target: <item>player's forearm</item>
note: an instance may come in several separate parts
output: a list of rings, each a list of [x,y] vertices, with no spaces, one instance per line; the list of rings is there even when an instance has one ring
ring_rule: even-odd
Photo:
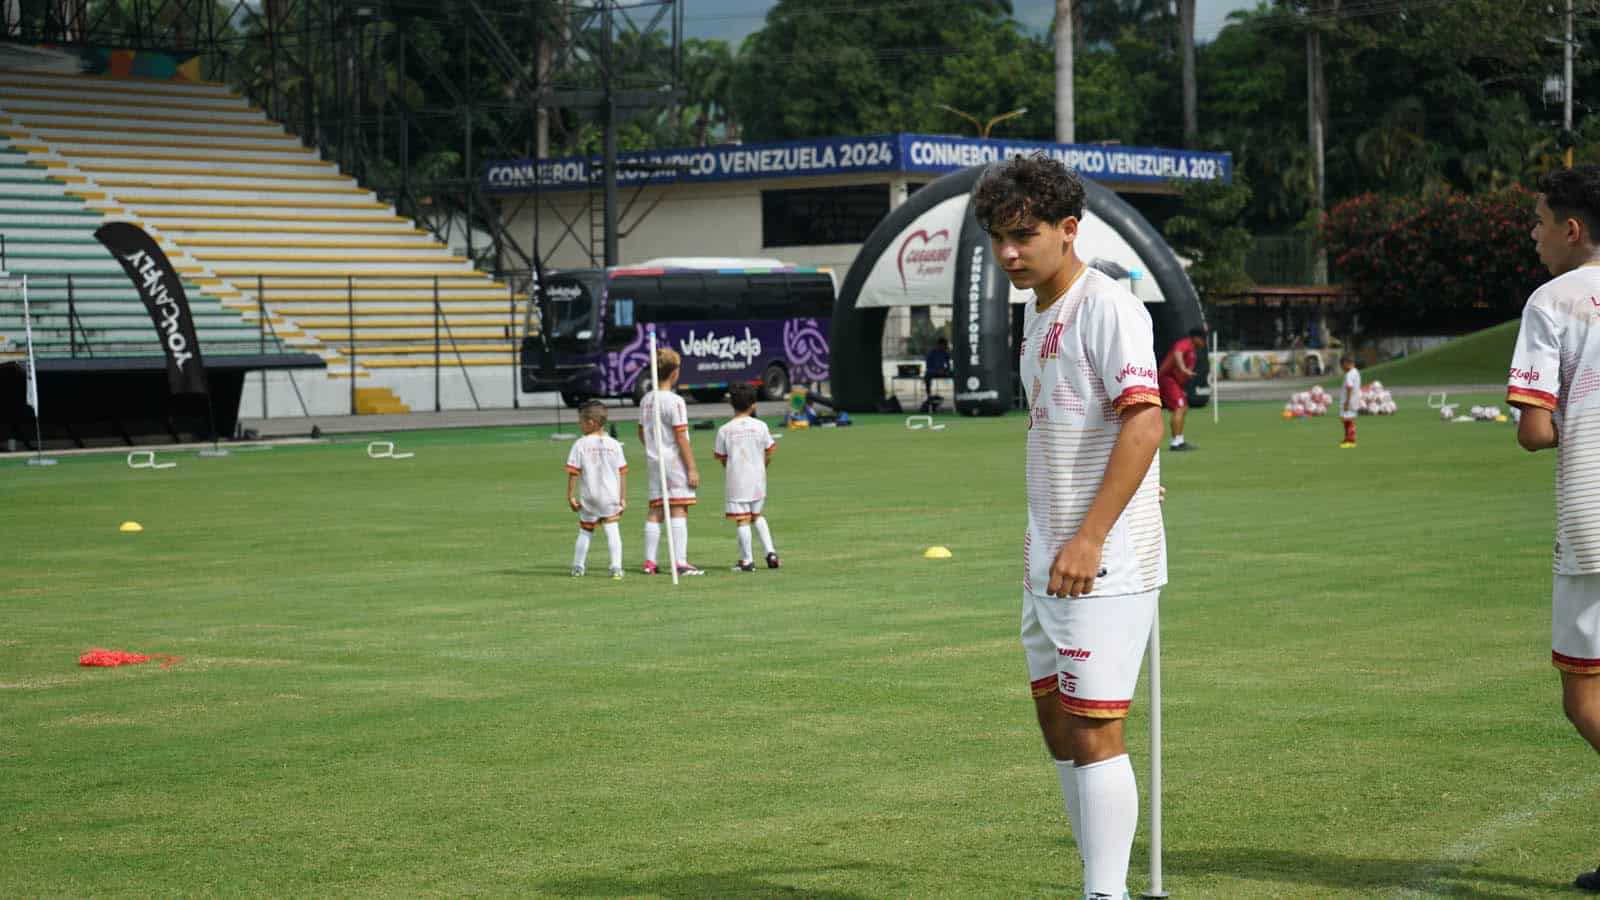
[[[578,478],[577,474],[569,472],[568,481],[568,486],[567,491],[569,499],[576,499],[576,489]]]
[[[1519,445],[1531,452],[1558,447],[1559,437],[1551,411],[1542,407],[1522,406],[1522,414],[1518,423],[1518,431],[1517,436]]]
[[[691,473],[697,471],[688,437],[684,431],[675,431],[675,443],[686,470]]]
[[[1142,482],[1155,456],[1163,430],[1160,408],[1152,405],[1142,405],[1126,415],[1106,468],[1101,486],[1085,516],[1078,533],[1098,543],[1103,542]]]

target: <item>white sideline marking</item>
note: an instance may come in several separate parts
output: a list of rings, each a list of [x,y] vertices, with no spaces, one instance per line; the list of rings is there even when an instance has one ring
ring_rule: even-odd
[[[1420,875],[1414,883],[1422,885],[1431,885],[1446,877],[1449,871],[1463,866],[1498,844],[1505,833],[1528,826],[1551,812],[1551,807],[1600,788],[1600,776],[1592,776],[1585,780],[1551,789],[1531,803],[1486,822],[1467,832],[1442,852],[1439,861]],[[1422,887],[1397,889],[1396,896],[1409,900],[1442,896],[1439,892]]]

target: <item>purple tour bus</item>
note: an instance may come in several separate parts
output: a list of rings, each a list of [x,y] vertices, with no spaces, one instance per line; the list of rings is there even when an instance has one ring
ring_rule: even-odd
[[[629,397],[636,402],[650,387],[646,324],[656,325],[658,346],[675,349],[683,359],[679,385],[700,402],[719,401],[730,383],[754,383],[763,399],[782,399],[794,383],[817,383],[829,378],[828,328],[836,295],[831,270],[730,260],[717,267],[698,267],[699,260],[661,260],[634,267],[570,271],[546,277],[548,335],[535,335],[531,309],[521,353],[523,391],[558,391],[569,407],[593,397]]]

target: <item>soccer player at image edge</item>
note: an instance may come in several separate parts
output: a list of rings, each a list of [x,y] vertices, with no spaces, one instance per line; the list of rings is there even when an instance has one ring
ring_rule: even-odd
[[[1138,788],[1124,741],[1124,726],[1162,587],[1167,581],[1157,453],[1163,430],[1151,318],[1141,302],[1112,278],[1086,266],[1073,248],[1084,207],[1084,189],[1074,172],[1040,153],[992,164],[975,185],[972,207],[990,237],[994,259],[1016,288],[1034,292],[1026,307],[1019,365],[1029,407],[1026,470],[1027,514],[1021,632],[1037,718],[1057,773],[1068,820],[1079,851],[1087,900],[1123,900],[1139,809]]]
[[[1552,663],[1559,670],[1564,711],[1576,730],[1595,749],[1600,751],[1600,490],[1600,361],[1600,165],[1550,171],[1540,179],[1533,236],[1539,257],[1553,277],[1533,292],[1524,308],[1508,375],[1507,402],[1521,410],[1516,439],[1528,451],[1556,449],[1556,534],[1554,548],[1552,598]],[[1576,887],[1600,892],[1600,869],[1577,876]]]

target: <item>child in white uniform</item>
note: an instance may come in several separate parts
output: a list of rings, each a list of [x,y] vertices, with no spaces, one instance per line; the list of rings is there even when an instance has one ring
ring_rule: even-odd
[[[728,393],[735,416],[717,432],[715,456],[726,468],[726,515],[736,523],[740,557],[733,571],[750,572],[755,571],[751,540],[752,524],[761,539],[766,553],[765,560],[768,568],[777,569],[780,564],[763,511],[766,489],[766,470],[776,445],[766,424],[754,417],[756,390],[749,384],[733,384]]]
[[[575,577],[583,576],[593,531],[598,524],[606,535],[610,556],[609,573],[614,580],[622,579],[622,548],[619,526],[620,517],[626,506],[626,461],[621,444],[604,433],[608,412],[602,402],[590,400],[579,408],[579,426],[583,436],[573,444],[567,462],[569,507],[581,516],[571,575]]]

